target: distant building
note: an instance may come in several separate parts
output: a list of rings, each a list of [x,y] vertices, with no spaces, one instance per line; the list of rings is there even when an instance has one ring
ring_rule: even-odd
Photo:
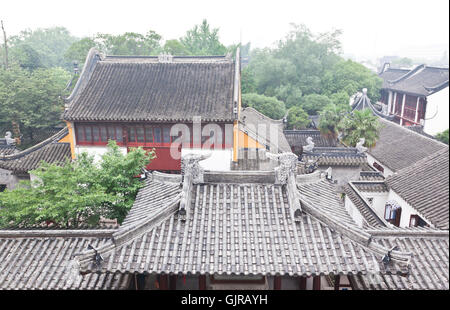
[[[449,69],[420,65],[411,70],[405,69],[392,69],[386,64],[379,75],[383,80],[383,86],[381,92],[381,102],[386,115],[392,115],[397,123],[404,126],[419,125],[423,127],[424,132],[430,135],[434,135],[449,128]]]

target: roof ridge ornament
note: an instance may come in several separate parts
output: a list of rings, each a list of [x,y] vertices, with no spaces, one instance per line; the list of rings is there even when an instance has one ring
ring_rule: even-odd
[[[305,146],[303,146],[303,150],[309,152],[313,150],[315,145],[311,136],[308,136],[306,139],[307,145]]]
[[[355,147],[360,154],[365,152],[369,149],[368,148],[363,146],[365,142],[365,138],[360,138],[359,142],[357,143]]]
[[[275,154],[267,152],[266,155],[269,159],[276,160],[281,164],[275,168],[275,184],[286,184],[291,177],[293,178],[295,177],[295,173],[297,166],[298,156],[291,152],[286,152],[279,154]]]

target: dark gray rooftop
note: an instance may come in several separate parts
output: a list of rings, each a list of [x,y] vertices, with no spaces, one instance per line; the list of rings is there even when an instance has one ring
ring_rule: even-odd
[[[62,163],[71,157],[70,143],[59,143],[58,141],[66,135],[67,135],[68,131],[67,127],[66,127],[55,134],[51,137],[29,148],[19,152],[0,157],[0,168],[13,171],[15,173],[26,173],[31,170],[36,169],[42,161],[49,163]]]
[[[386,179],[386,184],[428,220],[438,228],[449,230],[449,149],[447,147],[423,159],[391,176]]]
[[[73,93],[69,98],[68,106],[63,119],[79,121],[172,121],[192,120],[193,116],[201,116],[204,121],[233,121],[233,105],[235,93],[235,62],[230,58],[222,56],[188,57],[173,56],[171,62],[159,61],[157,56],[134,57],[120,56],[110,56],[104,57],[91,51],[87,64]]]
[[[449,68],[443,68],[433,67],[422,65],[420,65],[415,68],[401,75],[401,70],[397,70],[389,69],[379,76],[384,80],[383,88],[409,94],[423,96],[427,96],[449,86]]]
[[[379,121],[382,125],[376,145],[368,150],[368,153],[374,157],[377,161],[386,166],[394,172],[409,166],[422,159],[440,150],[448,148],[448,146],[436,140],[427,137],[389,121],[379,118]]]

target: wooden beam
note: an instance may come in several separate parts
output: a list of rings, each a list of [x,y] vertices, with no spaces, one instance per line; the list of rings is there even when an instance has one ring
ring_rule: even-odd
[[[302,290],[306,290],[306,288],[307,278],[305,277],[300,277],[299,282],[299,289]]]
[[[281,290],[281,277],[279,276],[274,276],[274,290]]]
[[[172,290],[176,290],[177,275],[175,273],[174,275],[170,275],[169,278],[169,289]]]
[[[199,290],[206,290],[206,275],[200,275],[199,278]]]
[[[161,274],[160,277],[159,282],[159,286],[160,290],[168,290],[168,276],[164,274],[165,275]]]
[[[313,277],[313,290],[320,290],[321,288],[320,276],[317,276]]]
[[[334,278],[334,290],[339,290],[340,288],[340,275],[336,275]]]

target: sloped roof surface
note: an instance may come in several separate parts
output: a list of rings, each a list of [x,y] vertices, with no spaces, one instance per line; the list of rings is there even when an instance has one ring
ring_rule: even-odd
[[[68,120],[91,121],[170,121],[191,120],[195,116],[201,116],[203,120],[216,121],[233,121],[233,105],[234,75],[235,65],[233,60],[221,56],[213,57],[173,57],[173,62],[159,62],[157,57],[113,57],[109,56],[92,64],[90,75],[85,77],[89,81],[83,81],[79,94],[72,96],[69,106],[63,117]]]
[[[395,172],[403,168],[407,167],[424,158],[442,149],[448,148],[448,146],[436,140],[426,137],[392,122],[379,118],[379,121],[382,125],[376,145],[368,150],[368,153],[374,157],[377,161],[386,166],[391,170]]]
[[[111,232],[104,231],[9,231],[0,230],[0,290],[14,290],[19,289],[23,290],[38,289],[54,290],[67,289],[128,289],[129,275],[105,273],[101,274],[93,274],[80,275],[74,258],[90,244],[95,248],[105,243],[110,237]]]
[[[432,67],[421,65],[399,77],[395,74],[383,73],[381,76],[385,81],[383,87],[389,89],[397,91],[416,95],[427,96],[438,91],[444,87],[448,87],[449,79],[449,68],[444,68]],[[389,72],[388,68],[387,72]]]
[[[356,285],[355,289],[374,290],[449,290],[449,237],[448,232],[418,229],[390,229],[384,228],[376,230],[369,231],[373,237],[374,241],[378,242],[389,248],[396,246],[401,250],[410,252],[412,253],[410,273],[409,277],[403,277],[395,275],[383,274],[372,276],[363,276],[365,275],[352,276],[353,281]]]
[[[320,134],[320,130],[306,129],[304,130],[284,130],[284,134],[288,142],[291,147],[301,147],[307,145],[306,139],[310,136],[317,147],[334,147],[338,145],[336,139],[330,138]]]
[[[311,194],[305,194],[315,188],[303,187],[302,206],[311,213],[304,212],[294,220],[286,186],[264,183],[222,183],[210,182],[190,185],[191,200],[186,206],[186,214],[185,221],[178,211],[178,204],[172,202],[152,217],[132,227],[125,227],[114,234],[114,240],[98,249],[104,259],[100,267],[93,264],[91,255],[86,252],[80,259],[81,269],[85,272],[157,273],[263,275],[272,274],[309,276],[323,274],[354,274],[379,271],[380,250],[383,254],[388,249],[380,248],[378,244],[370,243],[369,236],[358,230],[351,222],[344,209],[337,217],[330,207],[317,207],[325,200],[332,203],[343,210],[342,206],[336,203],[334,194],[330,193],[318,200]],[[341,218],[346,218],[347,223],[336,224]],[[401,266],[395,266],[393,272],[401,272]],[[330,190],[325,183],[318,188]],[[141,202],[133,208],[144,208]],[[153,180],[146,186],[154,186]]]
[[[391,176],[386,179],[386,184],[421,214],[434,224],[438,228],[445,229],[449,229],[449,150],[448,147],[423,159]]]
[[[247,107],[242,110],[240,114],[240,129],[246,133],[261,144],[270,146],[272,152],[291,152],[291,149],[287,140],[283,132],[283,124],[282,120],[274,120],[268,117],[251,107]]]
[[[42,161],[49,163],[64,163],[69,158],[71,158],[71,154],[70,143],[59,143],[57,141],[64,137],[68,132],[67,126],[51,137],[34,146],[20,152],[0,157],[0,168],[12,171],[16,173],[26,173],[31,170],[36,169]]]

